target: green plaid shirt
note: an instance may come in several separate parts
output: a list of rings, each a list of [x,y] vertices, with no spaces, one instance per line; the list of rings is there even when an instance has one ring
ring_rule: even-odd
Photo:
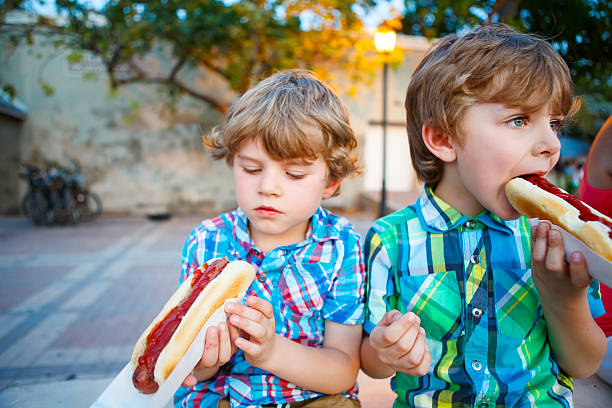
[[[367,233],[364,249],[367,269],[365,330],[369,333],[388,310],[397,309],[403,313],[411,311],[418,315],[427,334],[427,344],[433,357],[428,375],[415,377],[399,373],[392,379],[391,386],[398,396],[394,407],[506,407],[572,406],[572,380],[561,371],[552,357],[547,338],[546,324],[530,271],[530,228],[525,217],[507,222],[487,211],[474,218],[465,217],[435,195],[427,186],[416,204],[378,220]],[[598,285],[595,281],[589,292],[591,311],[596,316],[603,312]]]

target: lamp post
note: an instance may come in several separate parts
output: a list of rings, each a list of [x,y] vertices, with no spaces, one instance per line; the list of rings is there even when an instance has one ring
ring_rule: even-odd
[[[396,35],[395,31],[390,28],[383,25],[376,30],[374,38],[375,46],[376,50],[385,57],[383,68],[382,119],[382,174],[381,195],[379,213],[379,217],[386,215],[386,200],[387,196],[386,187],[387,138],[387,83],[388,69],[387,56],[395,49]]]

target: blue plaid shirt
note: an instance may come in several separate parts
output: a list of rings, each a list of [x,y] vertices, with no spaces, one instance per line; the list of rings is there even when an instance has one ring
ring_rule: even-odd
[[[231,260],[245,260],[256,268],[257,276],[248,292],[269,301],[273,305],[276,333],[307,346],[319,348],[323,345],[325,320],[351,325],[362,324],[364,309],[363,303],[365,274],[359,235],[346,219],[319,208],[313,216],[304,241],[297,244],[280,247],[265,255],[256,248],[249,235],[246,215],[239,209],[204,221],[195,228],[186,240],[182,256],[181,282],[200,265],[211,258],[226,256]],[[314,398],[321,394],[304,389],[260,369],[251,366],[246,362],[243,352],[238,350],[229,363],[221,367],[214,377],[191,388],[180,388],[175,395],[175,407],[216,407],[220,398],[229,398],[232,406],[259,406],[263,404],[282,404]],[[357,386],[345,393],[348,398],[357,399]]]
[[[398,396],[394,407],[495,407],[572,406],[572,380],[563,373],[551,355],[545,320],[530,270],[530,228],[525,217],[505,221],[487,211],[473,218],[462,215],[434,194],[427,186],[416,204],[378,220],[367,234],[364,246],[367,274],[365,331],[370,332],[388,310],[411,311],[418,315],[427,334],[427,344],[433,358],[428,374],[420,378],[399,373],[392,379],[392,387]],[[597,281],[592,283],[588,296],[592,314],[596,316],[603,312]]]

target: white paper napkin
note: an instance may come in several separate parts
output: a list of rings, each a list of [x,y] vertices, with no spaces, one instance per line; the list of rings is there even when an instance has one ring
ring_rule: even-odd
[[[553,224],[548,221],[542,221],[550,224],[562,234],[564,246],[566,251],[566,259],[569,263],[569,256],[575,251],[579,251],[584,255],[589,272],[591,276],[608,286],[612,288],[612,263],[594,252],[581,241],[571,234],[566,231],[562,228]],[[534,226],[536,225],[541,221],[537,218],[528,219],[529,225]]]
[[[217,325],[227,320],[223,305],[211,315],[202,328],[184,356],[178,363],[165,382],[161,385],[156,393],[146,395],[141,393],[133,386],[132,377],[134,368],[129,362],[93,404],[91,408],[128,407],[133,408],[160,408],[168,405],[174,394],[185,378],[197,364],[203,355],[205,334],[208,327]],[[227,301],[240,301],[244,295]]]

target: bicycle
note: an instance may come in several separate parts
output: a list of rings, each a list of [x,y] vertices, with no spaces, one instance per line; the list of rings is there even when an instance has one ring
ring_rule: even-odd
[[[22,199],[21,204],[22,211],[25,215],[30,217],[36,225],[44,224],[45,225],[53,223],[53,215],[50,209],[49,200],[49,190],[42,172],[39,168],[25,163],[20,164],[26,169],[18,175],[28,181],[28,190]]]
[[[34,223],[46,225],[58,223],[63,224],[75,224],[81,221],[88,221],[101,214],[102,210],[102,203],[100,197],[91,191],[84,185],[80,164],[75,159],[71,159],[74,169],[68,169],[54,162],[46,162],[45,172],[30,164],[22,163],[27,171],[20,173],[20,177],[27,179],[29,188],[22,200],[22,210],[25,215],[31,217]]]
[[[66,179],[71,198],[75,204],[81,220],[88,221],[101,214],[102,210],[102,203],[100,198],[96,193],[92,192],[85,186],[81,170],[80,164],[76,159],[71,159],[74,168],[71,172],[67,173]]]

